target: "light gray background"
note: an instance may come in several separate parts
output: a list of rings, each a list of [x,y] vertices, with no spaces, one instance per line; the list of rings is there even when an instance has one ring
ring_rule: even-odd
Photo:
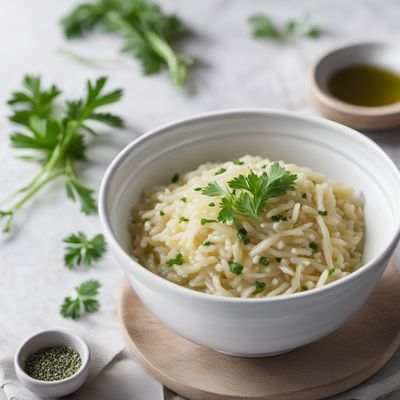
[[[213,0],[203,1],[165,0],[161,2],[167,11],[176,11],[195,33],[183,46],[198,59],[197,67],[192,70],[187,90],[181,92],[172,87],[164,74],[146,78],[142,76],[137,63],[129,58],[118,54],[119,39],[98,35],[68,44],[62,37],[57,22],[78,0],[0,0],[0,68],[1,73],[0,102],[0,198],[28,180],[38,166],[17,160],[8,143],[8,136],[12,129],[6,118],[9,111],[4,103],[12,90],[19,88],[21,77],[28,72],[43,75],[45,83],[57,82],[69,97],[80,96],[86,79],[106,74],[110,76],[110,87],[122,86],[126,92],[123,100],[114,110],[125,117],[128,127],[123,130],[105,130],[89,151],[89,162],[80,176],[96,188],[108,163],[127,144],[142,133],[161,124],[211,110],[252,106],[288,109],[315,115],[308,102],[305,81],[307,68],[322,53],[336,46],[367,40],[400,40],[400,4],[398,0]],[[14,235],[0,238],[0,385],[13,385],[4,371],[10,372],[12,357],[19,342],[35,331],[51,327],[63,326],[97,335],[101,332],[110,347],[104,351],[109,358],[124,348],[117,322],[116,305],[122,275],[110,253],[90,271],[71,272],[62,267],[62,239],[72,231],[82,230],[91,234],[101,230],[97,216],[86,217],[79,213],[77,205],[67,200],[61,182],[48,188],[17,216]],[[110,362],[105,356],[99,365],[108,364],[94,383],[87,385],[72,398],[77,399],[136,399],[157,400],[173,398],[124,350]],[[259,10],[269,13],[279,22],[300,17],[309,10],[313,20],[325,30],[324,36],[316,41],[306,39],[291,45],[251,39],[246,19]],[[58,314],[58,307],[64,296],[72,293],[75,286],[89,277],[100,279],[103,284],[100,296],[102,311],[77,322],[63,320]],[[360,387],[344,395],[339,399],[398,399],[400,392],[385,396],[398,386],[400,358],[397,354],[381,373]],[[399,166],[400,160],[399,129],[371,135]],[[71,52],[96,60],[93,64],[79,63],[70,56]],[[17,400],[33,399],[31,395],[25,394]]]

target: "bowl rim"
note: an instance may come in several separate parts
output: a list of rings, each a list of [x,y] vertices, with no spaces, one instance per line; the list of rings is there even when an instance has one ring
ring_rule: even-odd
[[[55,386],[68,383],[76,379],[87,369],[90,359],[90,350],[85,340],[75,333],[66,329],[49,329],[47,330],[42,330],[31,335],[21,343],[16,352],[14,358],[14,366],[18,373],[25,381],[38,386]],[[74,341],[79,342],[83,350],[83,355],[79,353],[82,360],[82,365],[74,374],[64,379],[53,381],[44,381],[32,377],[26,373],[20,361],[21,352],[27,347],[29,347],[30,343],[36,338],[40,336],[48,336],[52,337],[53,334],[61,334],[71,337]]]
[[[380,106],[365,106],[355,105],[341,100],[323,90],[318,81],[317,77],[318,69],[322,63],[326,61],[327,59],[336,57],[341,52],[352,48],[367,47],[382,47],[399,49],[399,45],[394,42],[388,41],[370,41],[366,42],[359,42],[350,44],[332,49],[324,53],[310,66],[307,76],[307,82],[312,95],[319,101],[332,110],[351,115],[362,117],[382,117],[395,115],[400,113],[400,101],[391,104]],[[357,65],[357,60],[354,59],[353,65]]]
[[[350,274],[329,284],[311,290],[272,297],[247,298],[219,296],[194,290],[174,283],[150,271],[145,267],[135,261],[121,246],[115,237],[112,230],[109,217],[106,212],[108,204],[107,198],[112,179],[118,167],[122,165],[129,153],[139,144],[156,137],[172,129],[183,127],[201,122],[222,119],[228,117],[277,116],[304,121],[324,127],[333,128],[340,134],[357,140],[380,156],[392,170],[400,186],[400,172],[386,153],[372,140],[354,129],[333,121],[318,117],[305,115],[291,111],[266,108],[239,108],[235,109],[226,109],[201,114],[164,124],[143,134],[134,140],[119,152],[109,165],[103,177],[99,191],[99,216],[105,234],[113,249],[129,264],[136,268],[139,274],[154,279],[167,290],[175,291],[188,296],[206,301],[214,301],[232,303],[247,303],[251,302],[258,303],[283,302],[316,296],[323,292],[333,291],[339,286],[356,279],[365,273],[390,254],[391,250],[398,243],[400,236],[400,222],[391,239],[381,252],[375,257]]]

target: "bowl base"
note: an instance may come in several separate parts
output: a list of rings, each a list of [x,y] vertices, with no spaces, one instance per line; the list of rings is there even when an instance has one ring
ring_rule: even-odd
[[[393,264],[385,271],[379,284],[365,305],[346,323],[334,332],[317,341],[281,355],[268,353],[263,358],[245,358],[236,353],[233,357],[195,344],[177,335],[156,319],[141,302],[126,281],[120,296],[119,313],[123,334],[128,346],[142,364],[159,380],[166,386],[185,397],[194,400],[200,399],[217,400],[245,399],[254,400],[274,400],[278,398],[288,400],[314,400],[329,397],[357,385],[378,371],[394,353],[400,344],[400,278]]]
[[[291,349],[280,351],[273,352],[269,352],[258,354],[253,355],[251,354],[235,353],[227,352],[215,349],[213,350],[219,353],[234,357],[247,358],[260,358],[273,357],[285,354],[290,352],[296,349],[297,348],[291,348]]]

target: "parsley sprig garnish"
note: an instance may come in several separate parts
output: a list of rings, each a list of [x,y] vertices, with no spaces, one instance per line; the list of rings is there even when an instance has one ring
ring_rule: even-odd
[[[69,317],[73,319],[79,319],[83,313],[92,313],[99,310],[100,306],[99,301],[94,297],[98,295],[98,290],[101,286],[100,282],[96,280],[90,280],[83,282],[80,286],[75,288],[76,293],[76,297],[66,297],[62,305],[61,304],[60,312],[63,317]]]
[[[207,187],[202,189],[202,194],[210,196],[221,196],[222,198],[219,204],[221,209],[218,215],[218,222],[231,223],[239,216],[252,219],[257,219],[261,213],[266,207],[268,199],[282,195],[294,189],[294,184],[298,176],[293,174],[281,167],[279,163],[275,161],[270,167],[269,172],[265,172],[259,176],[251,171],[247,176],[241,175],[228,182],[228,186],[225,190],[216,182],[210,182]]]
[[[4,231],[9,232],[12,227],[13,220],[16,212],[45,186],[56,178],[63,177],[66,187],[67,196],[73,200],[79,200],[81,207],[81,211],[87,215],[97,211],[94,190],[83,185],[77,175],[74,164],[78,160],[85,160],[87,145],[86,136],[97,136],[90,123],[94,121],[118,128],[124,124],[120,117],[110,113],[99,111],[102,107],[119,101],[122,95],[122,89],[105,92],[106,77],[100,78],[93,82],[88,81],[85,96],[81,99],[66,101],[61,106],[54,103],[62,92],[57,86],[53,85],[48,89],[43,88],[39,77],[28,75],[23,80],[23,89],[14,93],[8,103],[13,111],[10,120],[21,127],[21,131],[17,131],[11,135],[11,145],[16,148],[28,150],[37,155],[29,154],[23,158],[42,162],[42,168],[32,181],[13,194],[5,203],[6,208],[0,211],[0,219],[5,218]]]
[[[106,242],[102,234],[97,234],[90,240],[83,232],[79,232],[66,237],[63,242],[67,244],[65,248],[64,263],[68,269],[73,269],[82,264],[83,265],[90,266],[94,261],[98,261],[104,254],[106,252],[107,246]]]
[[[159,5],[147,0],[96,0],[96,1],[80,4],[61,20],[61,24],[65,35],[68,39],[80,37],[89,32],[99,28],[104,31],[116,34],[123,38],[125,42],[122,51],[133,55],[140,62],[144,75],[156,74],[164,68],[168,68],[171,81],[178,87],[183,87],[185,84],[188,67],[193,64],[193,58],[184,54],[177,54],[173,49],[173,44],[185,34],[186,30],[181,21],[176,15],[168,15],[163,12]]]
[[[274,22],[271,17],[263,13],[259,13],[250,17],[249,22],[251,26],[253,36],[259,38],[264,38],[284,40],[294,40],[302,37],[315,38],[319,37],[322,34],[319,28],[311,23],[309,14],[305,14],[304,17],[298,20],[288,20],[283,28],[278,27]]]

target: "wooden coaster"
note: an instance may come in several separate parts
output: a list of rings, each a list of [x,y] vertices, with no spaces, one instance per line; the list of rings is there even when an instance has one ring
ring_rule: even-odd
[[[400,344],[400,278],[392,265],[385,272],[379,284],[366,304],[346,324],[330,335],[316,342],[279,356],[267,358],[243,358],[228,356],[212,351],[190,342],[171,331],[155,318],[140,301],[126,281],[122,288],[119,307],[119,316],[124,337],[128,346],[147,370],[167,387],[191,400],[263,399],[274,400],[308,400],[321,399],[344,391],[360,383],[376,372],[389,360]]]

